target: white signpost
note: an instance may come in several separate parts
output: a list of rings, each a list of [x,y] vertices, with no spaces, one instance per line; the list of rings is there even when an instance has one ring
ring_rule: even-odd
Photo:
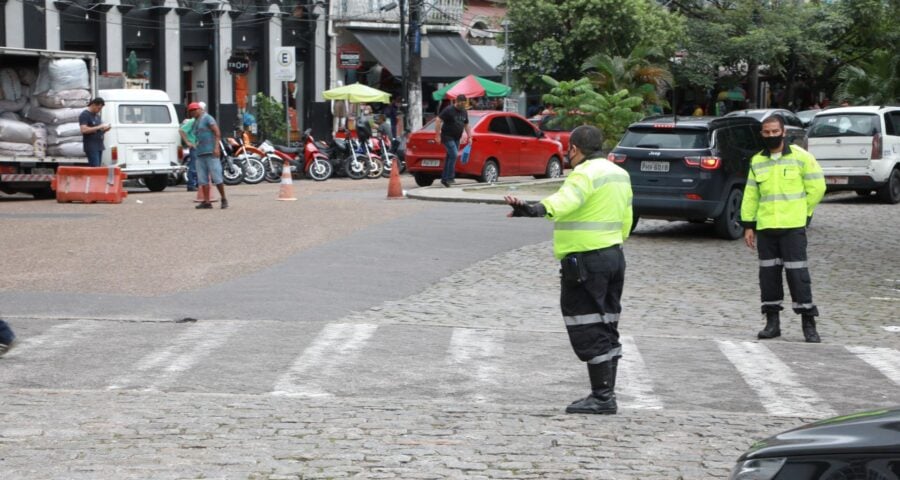
[[[287,132],[285,140],[289,146],[291,141],[290,132],[289,100],[290,90],[285,82],[294,82],[296,79],[296,72],[295,47],[277,47],[274,52],[273,73],[274,78],[283,82],[284,99],[285,103],[286,127]]]

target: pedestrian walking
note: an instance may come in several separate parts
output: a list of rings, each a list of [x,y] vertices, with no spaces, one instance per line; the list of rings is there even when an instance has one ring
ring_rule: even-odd
[[[187,165],[188,169],[187,182],[187,191],[197,191],[198,187],[197,164],[197,153],[196,148],[197,140],[194,131],[194,123],[197,120],[189,115],[182,124],[179,131],[184,145],[189,148],[189,153]]]
[[[603,141],[601,130],[591,126],[580,126],[572,131],[568,155],[574,169],[557,192],[539,202],[528,203],[511,196],[504,197],[513,210],[508,216],[546,217],[554,222],[553,244],[555,257],[561,262],[561,289],[560,306],[571,344],[578,358],[587,363],[591,394],[570,404],[566,409],[566,413],[615,414],[618,410],[614,391],[618,362],[622,352],[618,329],[621,310],[620,300],[624,285],[625,262],[623,244],[629,235],[633,221],[631,181],[627,172],[606,159],[601,150]]]
[[[444,108],[437,117],[435,123],[435,139],[443,145],[446,151],[445,160],[442,173],[441,184],[448,187],[455,182],[455,166],[459,150],[459,146],[463,131],[465,131],[467,138],[471,140],[471,133],[466,105],[467,100],[465,95],[459,95],[453,104]]]
[[[807,229],[815,208],[823,197],[826,189],[823,172],[813,155],[795,145],[788,145],[784,140],[784,120],[778,115],[766,118],[762,125],[761,134],[766,148],[752,157],[750,169],[741,207],[741,219],[745,228],[744,239],[749,249],[757,249],[759,261],[759,281],[761,293],[761,311],[765,315],[766,325],[758,334],[758,339],[769,339],[781,336],[779,313],[782,309],[783,296],[782,270],[784,270],[793,302],[793,311],[801,316],[802,331],[807,343],[820,343],[816,327],[817,307],[813,302],[807,256]]]
[[[102,123],[100,113],[105,103],[102,97],[95,97],[89,103],[86,109],[80,113],[79,118],[80,130],[83,136],[83,149],[88,159],[88,165],[91,167],[97,167],[101,166],[102,153],[105,149],[104,140],[104,133],[111,129],[111,125]]]
[[[1,357],[14,347],[16,337],[11,328],[4,320],[0,319],[0,357]]]
[[[381,113],[386,116],[390,124],[390,138],[396,138],[397,134],[397,122],[400,111],[400,102],[399,98],[395,96],[392,99],[391,103],[384,107]]]
[[[193,126],[194,134],[196,138],[198,186],[201,191],[202,202],[194,208],[201,209],[212,209],[210,180],[216,186],[221,198],[221,209],[230,207],[225,194],[223,172],[220,159],[221,153],[221,132],[215,120],[210,114],[206,113],[199,103],[193,102],[188,107],[189,114],[195,119]]]

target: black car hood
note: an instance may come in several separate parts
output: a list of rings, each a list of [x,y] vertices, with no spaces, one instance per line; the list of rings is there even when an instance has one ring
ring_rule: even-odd
[[[823,420],[785,432],[756,443],[738,461],[757,458],[827,454],[877,453],[900,453],[900,407],[864,412]]]

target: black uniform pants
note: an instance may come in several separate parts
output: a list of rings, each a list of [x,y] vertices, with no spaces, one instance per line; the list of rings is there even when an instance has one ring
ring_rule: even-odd
[[[782,271],[785,271],[789,288],[793,302],[793,311],[798,314],[817,316],[818,312],[812,300],[811,283],[807,259],[807,240],[805,228],[793,228],[791,229],[775,229],[761,230],[757,232],[757,244],[759,260],[759,279],[761,292],[762,312],[778,312],[783,309],[782,304],[784,297],[782,278]]]
[[[575,254],[580,256],[586,270],[586,281],[579,283],[571,282],[563,278],[561,282],[561,309],[571,344],[577,356],[583,361],[596,364],[622,357],[621,346],[619,342],[618,322],[621,311],[620,299],[623,291],[625,267],[625,259],[621,246],[617,245],[599,250]]]

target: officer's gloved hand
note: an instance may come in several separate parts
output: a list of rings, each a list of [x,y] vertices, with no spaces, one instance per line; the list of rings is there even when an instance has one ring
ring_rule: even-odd
[[[511,205],[513,209],[512,217],[542,217],[546,215],[546,208],[539,202],[532,203],[526,203],[519,205]]]

